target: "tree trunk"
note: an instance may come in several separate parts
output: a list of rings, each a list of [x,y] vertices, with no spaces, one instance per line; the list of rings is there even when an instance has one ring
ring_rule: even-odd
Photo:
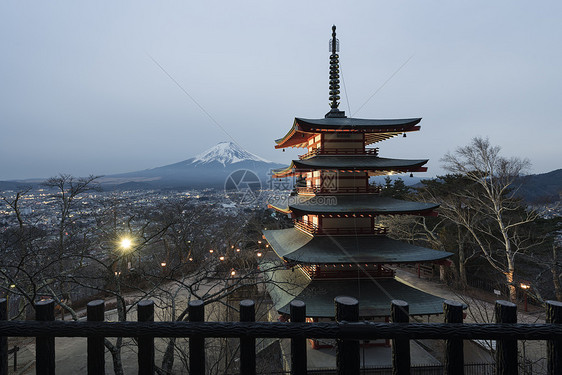
[[[466,257],[464,249],[464,245],[459,238],[458,246],[459,264],[459,285],[461,289],[461,290],[465,290],[467,286],[466,262]]]
[[[174,338],[170,338],[162,360],[162,372],[165,374],[171,374],[172,372],[174,361],[174,357],[175,343],[176,339]]]
[[[558,301],[562,301],[562,289],[560,281],[561,274],[558,272],[557,259],[557,248],[555,244],[553,247],[553,260],[551,264],[550,268],[552,275],[556,298]]]
[[[511,267],[508,272],[507,271],[505,275],[506,277],[506,281],[508,288],[509,292],[510,302],[515,303],[517,302],[517,292],[516,287],[513,282],[514,278],[514,271]]]

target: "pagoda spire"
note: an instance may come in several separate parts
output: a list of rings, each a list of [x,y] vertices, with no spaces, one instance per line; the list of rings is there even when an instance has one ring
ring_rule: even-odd
[[[345,112],[338,109],[340,97],[339,72],[339,57],[337,53],[339,50],[339,41],[336,37],[336,27],[334,24],[332,27],[332,38],[330,41],[330,69],[329,78],[330,76],[329,84],[329,97],[331,109],[325,116],[326,118],[331,117],[346,117]]]

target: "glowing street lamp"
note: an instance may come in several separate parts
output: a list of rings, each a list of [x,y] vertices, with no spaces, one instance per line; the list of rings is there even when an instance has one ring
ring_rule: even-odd
[[[261,257],[262,255],[262,253],[261,252],[257,252],[256,256],[257,254],[257,257]]]
[[[131,239],[127,237],[123,237],[120,241],[120,246],[123,251],[125,251],[129,250],[132,246],[132,241]]]
[[[235,276],[236,275],[236,271],[235,270],[231,270],[231,274],[230,272],[231,276]]]
[[[214,250],[212,249],[210,249],[209,252],[211,254],[213,254]]]
[[[219,259],[220,261],[224,261],[225,259],[225,257],[224,256],[220,256]]]

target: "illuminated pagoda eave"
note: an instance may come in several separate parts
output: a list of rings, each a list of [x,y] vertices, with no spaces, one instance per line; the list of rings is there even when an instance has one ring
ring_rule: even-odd
[[[263,235],[278,256],[288,262],[295,262],[305,264],[337,264],[344,263],[399,264],[433,262],[443,261],[454,254],[448,252],[435,250],[395,240],[388,237],[375,235],[367,236],[312,236],[295,228],[275,230],[264,230]]]
[[[335,295],[345,295],[356,298],[359,302],[359,315],[361,319],[365,319],[390,316],[390,308],[392,296],[399,296],[408,301],[410,315],[437,315],[443,313],[443,299],[424,292],[412,286],[407,285],[393,278],[378,279],[375,288],[371,279],[325,280],[317,280],[308,278],[298,267],[293,269],[277,269],[272,272],[266,271],[266,276],[270,282],[266,283],[266,287],[271,297],[275,308],[279,313],[286,314],[290,313],[289,305],[292,300],[297,299],[305,302],[307,309],[307,316],[315,318],[333,318],[334,310],[334,304],[333,300]],[[282,289],[275,285],[283,285]]]
[[[329,204],[323,196],[291,196],[269,204],[269,207],[286,214],[293,214],[298,217],[304,214],[317,214],[356,217],[383,215],[390,215],[403,214],[425,216],[436,216],[435,210],[440,206],[434,203],[430,203],[407,201],[386,197],[369,194],[359,194],[355,195],[339,196],[334,200],[334,204]]]
[[[281,178],[300,174],[318,170],[328,171],[349,172],[364,172],[369,174],[369,176],[374,176],[398,173],[427,172],[427,167],[422,166],[428,162],[428,159],[417,159],[413,160],[407,159],[401,159],[374,157],[366,155],[347,155],[343,156],[316,156],[301,160],[293,160],[290,165],[285,168],[273,170],[273,178]]]
[[[295,118],[293,126],[285,136],[275,141],[277,144],[274,148],[299,147],[306,147],[308,138],[321,133],[339,133],[344,132],[361,133],[365,133],[365,144],[367,145],[388,139],[404,133],[416,131],[420,131],[420,126],[416,126],[421,120],[421,118],[400,119],[378,119],[340,118],[311,119]]]

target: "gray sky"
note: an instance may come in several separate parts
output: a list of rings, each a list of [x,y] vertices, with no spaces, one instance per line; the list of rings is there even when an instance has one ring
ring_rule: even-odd
[[[534,174],[561,168],[562,106],[562,3],[558,1],[344,1],[261,1],[98,1],[94,2],[62,1],[37,2],[6,1],[0,2],[0,180],[51,176],[62,172],[76,175],[121,173],[182,161],[228,138],[151,60],[151,55],[243,148],[273,161],[287,162],[301,152],[275,150],[273,141],[288,132],[294,117],[322,118],[328,110],[328,44],[332,24],[336,24],[341,45],[340,56],[351,112],[343,92],[340,108],[355,117],[372,118],[423,117],[421,132],[379,143],[381,157],[430,158],[428,176],[443,173],[439,160],[443,154],[469,142],[473,136],[489,136],[493,144],[501,145],[506,156],[529,157]],[[410,60],[359,112],[355,112],[410,56]]]

